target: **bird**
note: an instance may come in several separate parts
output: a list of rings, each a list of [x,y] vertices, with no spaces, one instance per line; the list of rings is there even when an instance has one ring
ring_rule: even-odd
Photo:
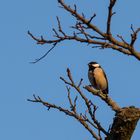
[[[92,87],[98,90],[101,90],[103,94],[108,94],[109,90],[108,92],[108,81],[105,73],[101,66],[96,62],[91,62],[89,63],[88,64],[89,69],[88,72],[88,78],[90,82]]]

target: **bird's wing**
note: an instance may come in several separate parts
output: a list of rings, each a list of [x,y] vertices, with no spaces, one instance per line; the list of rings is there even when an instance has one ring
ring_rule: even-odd
[[[103,72],[107,83],[107,87],[103,92],[104,94],[108,94],[109,92],[108,80],[106,75],[104,71]]]

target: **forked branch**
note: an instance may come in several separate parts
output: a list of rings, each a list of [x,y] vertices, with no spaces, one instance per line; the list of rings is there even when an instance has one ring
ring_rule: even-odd
[[[59,110],[61,112],[65,113],[65,114],[74,118],[84,126],[85,128],[92,136],[94,138],[97,140],[102,140],[102,136],[101,133],[105,135],[105,140],[126,140],[130,139],[134,131],[138,121],[140,117],[140,109],[138,108],[132,107],[132,106],[124,108],[120,108],[109,96],[104,94],[100,91],[96,90],[89,86],[85,86],[84,88],[89,92],[90,92],[95,96],[97,96],[102,100],[116,112],[116,116],[115,117],[112,125],[108,132],[103,128],[101,124],[96,117],[96,113],[97,107],[93,102],[86,97],[82,91],[81,92],[80,85],[81,85],[83,80],[81,79],[79,83],[75,84],[76,83],[73,79],[70,69],[67,69],[67,74],[68,80],[66,80],[62,77],[59,78],[66,84],[68,101],[70,106],[70,109],[65,108],[55,104],[53,104],[43,100],[38,96],[33,95],[34,99],[28,99],[28,101],[33,102],[40,103],[44,105],[48,110],[53,109]],[[80,112],[80,114],[77,110],[79,105],[77,101],[79,95],[82,99],[86,107],[84,113]],[[77,91],[78,95],[73,99],[72,101],[70,89],[73,88]]]
[[[40,58],[35,60],[34,63],[38,62],[39,61],[48,55],[54,48],[56,46],[60,43],[67,40],[70,41],[75,41],[83,43],[87,43],[86,44],[96,48],[97,48],[98,45],[98,48],[106,49],[104,48],[110,48],[114,50],[118,51],[124,54],[133,56],[139,60],[140,60],[140,53],[136,51],[134,45],[137,39],[137,36],[140,30],[140,28],[139,28],[134,31],[133,27],[131,26],[132,33],[131,36],[131,40],[128,42],[126,42],[124,38],[120,35],[117,35],[117,38],[118,36],[120,40],[116,39],[112,33],[111,29],[112,21],[112,17],[115,13],[113,10],[114,6],[115,7],[117,0],[110,0],[108,8],[108,11],[106,23],[106,31],[103,31],[97,26],[93,23],[93,20],[96,16],[95,12],[91,17],[90,19],[86,19],[86,18],[83,12],[82,14],[78,13],[77,7],[75,4],[73,9],[71,6],[66,4],[65,4],[64,0],[58,0],[58,3],[62,6],[60,7],[69,12],[74,18],[75,16],[76,24],[71,26],[72,30],[73,28],[73,33],[71,34],[66,33],[62,28],[61,22],[59,18],[57,16],[58,30],[54,28],[52,29],[54,33],[54,39],[44,39],[42,35],[40,38],[35,37],[32,33],[28,31],[28,33],[31,37],[34,40],[39,44],[43,45],[46,44],[52,45],[52,48],[48,51],[41,57]]]
[[[96,112],[97,108],[96,105],[94,105],[92,101],[87,98],[82,91],[81,92],[80,85],[81,85],[83,80],[81,79],[78,85],[74,84],[77,83],[73,80],[72,75],[69,69],[67,69],[67,73],[68,81],[61,77],[60,78],[66,85],[68,101],[70,106],[70,109],[67,109],[57,105],[47,102],[43,100],[38,96],[33,95],[34,99],[28,99],[28,101],[40,103],[47,107],[49,111],[52,108],[60,111],[66,114],[66,115],[74,117],[77,120],[85,127],[96,140],[100,140],[102,139],[101,134],[102,133],[106,136],[108,136],[109,133],[104,129],[100,123],[96,118]],[[76,96],[74,100],[72,100],[71,95],[70,89],[73,88],[74,88],[80,96],[84,102],[86,106],[85,111],[84,113],[80,112],[79,114],[77,110],[78,106],[78,101],[77,103],[78,96]]]
[[[107,95],[103,94],[102,91],[101,91],[94,89],[90,86],[85,86],[84,88],[88,91],[92,93],[93,95],[97,96],[107,103],[107,105],[111,107],[113,111],[114,110],[116,112],[120,112],[121,110],[121,109],[118,104],[114,101]]]

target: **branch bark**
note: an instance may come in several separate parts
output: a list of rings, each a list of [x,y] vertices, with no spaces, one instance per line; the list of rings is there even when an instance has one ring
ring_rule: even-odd
[[[115,117],[114,120],[110,133],[110,135],[105,139],[108,140],[131,140],[132,135],[134,131],[138,121],[140,117],[140,109],[138,108],[136,108],[132,106],[128,107],[122,108],[120,112],[117,112]]]
[[[75,6],[74,4],[74,8],[72,8],[63,1],[65,0],[58,0],[58,2],[64,10],[71,14],[74,18],[75,16],[76,24],[70,28],[74,29],[72,34],[70,34],[70,35],[63,30],[62,27],[60,19],[57,17],[58,26],[58,30],[54,28],[52,29],[54,33],[54,39],[44,39],[42,35],[40,38],[35,37],[29,30],[28,32],[29,36],[39,44],[43,45],[46,44],[52,45],[52,49],[51,49],[44,55],[38,59],[37,59],[33,62],[35,63],[39,61],[48,55],[53,49],[56,46],[60,43],[67,40],[68,41],[75,41],[83,43],[85,43],[88,45],[92,46],[93,48],[98,46],[98,48],[107,49],[105,48],[110,48],[126,55],[130,55],[134,57],[139,60],[140,60],[140,52],[136,51],[135,47],[135,43],[137,39],[140,28],[134,30],[133,26],[131,25],[132,34],[130,35],[131,37],[130,41],[128,42],[125,41],[125,39],[123,39],[121,35],[117,35],[119,38],[119,40],[113,36],[111,29],[112,21],[112,16],[116,13],[114,12],[113,11],[113,7],[114,8],[117,2],[117,0],[110,0],[108,8],[108,12],[106,24],[106,31],[103,31],[91,21],[95,18],[96,14],[94,13],[91,17],[90,19],[86,19],[84,15],[85,14],[82,14],[78,13],[76,4]],[[93,36],[93,34],[96,34],[96,36]]]
[[[110,106],[113,111],[116,112],[111,129],[110,129],[108,133],[102,126],[96,117],[96,113],[97,107],[93,104],[92,100],[88,99],[81,90],[80,87],[82,84],[83,79],[81,79],[78,85],[74,84],[76,83],[73,79],[70,69],[68,67],[67,72],[67,76],[69,80],[70,81],[65,80],[62,76],[60,78],[66,85],[68,101],[70,105],[70,109],[67,109],[60,106],[42,100],[39,96],[37,97],[33,94],[34,99],[28,99],[28,101],[33,102],[40,103],[47,107],[49,111],[52,108],[64,113],[69,116],[74,118],[84,126],[87,131],[91,134],[94,139],[98,140],[102,140],[101,133],[105,134],[105,139],[108,140],[130,140],[131,137],[134,131],[138,121],[140,117],[140,110],[139,108],[131,107],[133,106],[129,107],[122,108],[114,101],[109,96],[102,93],[102,91],[95,90],[95,89],[89,86],[84,86],[84,87],[87,91],[92,93],[95,96],[97,96],[102,100],[109,106]],[[85,113],[79,113],[77,112],[77,108],[78,106],[76,101],[77,101],[78,96],[76,96],[73,102],[71,98],[70,87],[75,89],[80,96],[84,102],[86,106]],[[98,133],[95,131],[96,129]]]
[[[59,110],[61,112],[65,113],[65,114],[74,118],[79,122],[87,129],[94,139],[95,138],[97,140],[102,140],[101,133],[102,133],[106,136],[110,135],[109,134],[102,126],[100,122],[96,119],[96,112],[97,108],[96,105],[94,105],[92,101],[87,98],[81,90],[80,87],[82,84],[82,78],[79,82],[77,86],[74,81],[72,75],[69,68],[68,70],[67,68],[67,76],[69,80],[69,81],[66,80],[62,77],[59,78],[66,84],[66,85],[68,101],[70,105],[70,109],[67,109],[62,107],[58,105],[57,105],[44,101],[38,96],[33,95],[34,99],[28,99],[28,101],[33,102],[40,103],[47,107],[49,111],[51,108],[54,109]],[[71,98],[70,87],[75,89],[82,99],[86,106],[85,112],[83,114],[82,112],[80,113],[77,112],[77,106],[78,108],[77,101],[76,103],[78,97],[76,96],[73,102]],[[97,130],[98,132],[98,133],[96,132]]]
[[[93,95],[97,96],[103,100],[103,102],[104,100],[106,104],[111,107],[112,110],[116,112],[120,112],[121,109],[118,104],[114,101],[107,95],[103,94],[102,92],[92,88],[91,86],[85,86],[84,88],[88,91],[92,93]]]
[[[34,94],[34,99],[28,99],[28,101],[33,102],[40,103],[49,109],[55,109],[66,114],[67,115],[74,118],[83,125],[86,129],[91,134],[94,139],[99,140],[103,140],[101,133],[105,135],[105,140],[130,140],[140,117],[140,109],[131,106],[129,107],[122,108],[108,95],[103,94],[102,91],[95,90],[90,86],[83,86],[87,91],[98,97],[103,101],[116,113],[113,122],[112,126],[109,132],[104,129],[96,117],[96,113],[97,107],[93,103],[93,102],[86,97],[81,89],[82,79],[80,80],[78,86],[73,79],[72,75],[69,69],[67,69],[67,74],[68,80],[66,80],[62,77],[59,78],[66,84],[68,101],[71,109],[67,109],[58,105],[53,104],[43,100],[38,96],[37,98]],[[140,32],[140,28],[134,29],[133,25],[131,25],[131,30],[132,32],[130,36],[131,37],[129,42],[125,41],[125,40],[121,35],[117,35],[118,39],[113,36],[111,28],[112,22],[112,17],[115,13],[113,10],[118,0],[110,0],[108,8],[108,11],[106,23],[106,31],[102,30],[92,22],[96,15],[94,12],[90,19],[86,19],[86,17],[82,14],[78,13],[76,4],[73,9],[63,1],[65,0],[58,0],[58,2],[64,10],[71,14],[75,18],[76,22],[74,26],[71,26],[71,29],[73,29],[73,33],[69,34],[64,31],[62,27],[60,19],[57,16],[57,21],[58,25],[57,29],[53,28],[54,35],[54,39],[46,39],[42,36],[39,38],[35,37],[29,30],[28,34],[34,41],[35,39],[36,43],[41,45],[48,44],[52,46],[44,55],[32,62],[35,63],[46,57],[58,44],[64,41],[75,41],[79,42],[84,43],[93,47],[94,48],[99,48],[103,49],[110,48],[126,55],[130,55],[134,57],[138,60],[140,60],[140,53],[135,48],[135,43],[138,38],[138,33]],[[86,106],[85,112],[79,113],[77,111],[77,95],[74,100],[74,102],[71,98],[71,94],[70,89],[71,88],[75,89],[78,94],[82,99],[82,100]]]

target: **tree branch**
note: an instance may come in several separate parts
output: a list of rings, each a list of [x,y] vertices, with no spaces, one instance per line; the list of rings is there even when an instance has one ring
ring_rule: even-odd
[[[87,98],[81,90],[80,87],[82,83],[82,78],[78,84],[79,85],[74,84],[76,83],[73,79],[70,69],[68,67],[67,72],[68,81],[61,77],[60,78],[67,86],[67,93],[68,101],[70,105],[70,110],[54,104],[44,101],[38,96],[33,95],[34,99],[28,99],[28,101],[33,102],[40,103],[47,107],[48,110],[53,109],[59,110],[61,112],[65,113],[65,114],[74,118],[81,123],[92,136],[94,138],[97,140],[102,140],[101,133],[101,132],[107,137],[104,139],[109,140],[129,140],[126,138],[130,137],[128,138],[130,139],[132,135],[138,121],[140,117],[140,109],[138,108],[132,107],[120,108],[117,104],[117,103],[112,100],[108,95],[102,93],[101,91],[93,89],[93,88],[89,86],[85,86],[84,88],[89,92],[90,92],[95,96],[97,96],[102,100],[116,112],[116,116],[115,117],[111,128],[108,133],[105,129],[104,129],[100,123],[96,118],[96,114],[97,106],[93,104],[93,102]],[[77,101],[78,96],[76,96],[73,102],[71,98],[70,87],[75,89],[80,96],[84,102],[86,106],[85,116],[84,113],[79,113],[77,112],[77,108],[78,106],[76,101]],[[92,128],[92,127],[98,131],[98,133],[95,132]],[[131,126],[131,130],[129,129]],[[88,116],[87,114],[88,112]]]
[[[99,136],[96,135],[96,134],[89,126],[86,122],[81,116],[82,115],[77,114],[77,112],[69,111],[69,110],[62,107],[58,106],[54,104],[52,104],[48,102],[42,100],[39,96],[37,98],[34,94],[33,97],[34,95],[34,99],[30,100],[32,99],[27,99],[28,101],[33,102],[40,103],[47,107],[49,111],[51,108],[52,108],[60,111],[64,113],[69,116],[73,117],[81,123],[91,134],[96,140],[101,140]]]
[[[88,111],[89,114],[94,123],[97,125],[98,129],[104,133],[105,135],[109,135],[108,134],[105,130],[95,118],[95,109],[96,111],[95,107],[92,102],[87,99],[89,98],[86,98],[86,97],[82,92],[79,87],[79,85],[77,86],[75,85],[70,71],[71,70],[67,69],[67,75],[69,79],[71,82],[66,81],[64,78],[60,77],[61,80],[65,82],[64,83],[73,87],[74,87],[74,88],[80,95],[84,101],[87,107]],[[92,105],[94,109],[93,113],[92,111],[91,105]]]
[[[101,125],[99,121],[97,120],[95,116],[95,111],[96,113],[97,108],[92,102],[92,101],[87,98],[81,90],[79,85],[81,85],[82,79],[80,81],[78,85],[76,85],[72,77],[72,75],[69,68],[68,70],[67,68],[67,74],[69,81],[66,81],[64,78],[60,77],[61,80],[64,81],[65,84],[68,85],[68,86],[66,86],[67,90],[68,103],[69,101],[71,111],[60,106],[53,104],[50,103],[42,100],[39,96],[37,98],[34,94],[33,96],[34,98],[33,100],[29,99],[27,100],[33,102],[41,103],[48,108],[49,111],[52,108],[60,111],[66,114],[66,115],[74,117],[77,120],[85,127],[96,140],[101,140],[101,131],[104,135],[108,136],[109,134]],[[90,117],[89,119],[85,113],[85,115],[81,115],[84,113],[78,113],[76,107],[77,109],[77,105],[76,102],[78,97],[76,96],[74,100],[75,101],[72,101],[70,92],[70,88],[71,87],[74,88],[81,97],[83,101],[84,101],[87,108],[86,110],[87,110]],[[96,129],[97,131],[98,129],[98,134],[95,133],[90,126],[90,125]]]
[[[97,140],[102,140],[101,133],[102,133],[106,136],[106,140],[126,140],[130,139],[132,135],[138,121],[140,117],[140,109],[131,106],[131,107],[122,108],[107,95],[103,94],[101,90],[97,90],[90,86],[86,86],[84,87],[87,91],[92,93],[95,96],[97,96],[107,104],[116,114],[111,128],[108,133],[96,118],[96,114],[97,106],[93,104],[93,102],[87,98],[81,89],[83,79],[80,80],[77,85],[73,78],[70,70],[68,67],[67,72],[68,81],[61,77],[59,78],[66,84],[67,92],[67,96],[70,107],[70,110],[57,105],[47,102],[43,100],[38,96],[33,95],[34,100],[28,99],[28,101],[33,102],[40,103],[47,107],[48,110],[55,109],[64,113],[69,116],[73,117],[78,121],[89,131],[93,138]],[[131,38],[128,43],[121,35],[117,35],[119,40],[115,38],[112,34],[111,28],[112,22],[112,17],[115,13],[113,9],[117,1],[118,0],[110,0],[108,8],[108,12],[106,24],[106,31],[103,31],[92,22],[96,15],[97,14],[93,14],[90,19],[86,19],[84,13],[80,14],[78,13],[76,4],[73,9],[69,5],[65,4],[64,0],[58,0],[58,2],[64,10],[68,11],[76,20],[76,24],[70,27],[73,29],[73,33],[69,34],[64,31],[62,27],[60,19],[56,16],[58,26],[57,29],[53,28],[53,39],[44,39],[43,35],[38,38],[33,35],[29,30],[28,34],[34,41],[35,39],[36,43],[41,45],[48,44],[52,46],[44,55],[37,59],[31,63],[36,63],[44,58],[60,43],[67,40],[79,42],[87,44],[92,46],[92,48],[98,48],[103,49],[110,48],[124,54],[133,56],[140,61],[140,52],[136,51],[134,46],[136,41],[138,37],[138,33],[140,32],[140,28],[134,29],[132,25],[131,26],[132,33],[131,34]],[[72,101],[70,89],[73,88],[82,99],[85,104],[86,110],[85,108],[85,113],[78,113],[77,111],[78,105],[77,101],[78,97],[77,95]],[[98,133],[94,132],[92,128],[94,128]]]
[[[107,26],[107,32],[106,30],[107,35],[111,35],[111,28],[110,30],[111,26],[111,19],[114,14],[115,14],[112,10],[115,5],[116,1],[117,0],[110,0],[110,3],[108,9],[108,13]]]
[[[131,25],[131,29],[133,33],[131,35],[131,41],[130,45],[131,45],[133,49],[134,45],[134,44],[137,38],[138,33],[140,32],[140,28],[137,28],[136,32],[135,30],[134,32],[133,25]]]
[[[69,116],[73,117],[81,123],[90,133],[96,140],[101,140],[99,136],[96,135],[96,134],[90,127],[86,122],[81,116],[81,114],[80,116],[77,112],[69,111],[69,110],[62,107],[58,106],[54,104],[52,104],[48,102],[42,100],[39,96],[37,97],[34,95],[33,94],[34,99],[30,100],[32,99],[27,99],[27,101],[33,102],[40,103],[47,107],[49,111],[52,107],[52,109],[60,110],[59,111],[64,113]]]
[[[112,109],[113,110],[116,112],[118,112],[122,109],[118,106],[120,105],[116,105],[118,104],[112,100],[107,94],[103,94],[101,91],[94,89],[92,88],[94,87],[87,86],[83,87],[88,91],[92,93],[94,95],[100,97],[104,102],[105,100],[105,104],[106,102],[108,106],[109,105]]]
[[[52,39],[48,40],[44,39],[42,35],[40,38],[36,38],[32,33],[28,31],[29,36],[39,44],[44,45],[44,44],[48,44],[52,45],[52,48],[48,51],[41,57],[35,60],[33,63],[35,63],[39,61],[48,55],[55,47],[56,46],[60,43],[67,40],[71,40],[83,43],[94,46],[96,46],[92,48],[100,48],[104,49],[106,48],[110,48],[114,50],[118,51],[124,54],[133,56],[139,60],[140,60],[140,52],[138,52],[134,49],[134,45],[137,39],[137,34],[139,33],[140,29],[139,27],[135,32],[131,24],[131,29],[133,33],[131,35],[131,39],[130,43],[126,42],[124,38],[120,35],[116,35],[122,40],[120,41],[119,41],[115,38],[113,36],[111,32],[111,24],[112,17],[115,13],[113,11],[113,7],[115,6],[116,2],[116,0],[110,0],[108,8],[107,25],[106,33],[96,26],[92,23],[91,23],[96,14],[93,14],[90,19],[86,19],[84,14],[79,14],[77,10],[77,6],[75,4],[73,9],[68,5],[65,4],[63,0],[58,0],[58,2],[64,10],[68,11],[71,15],[75,17],[77,21],[75,26],[72,26],[70,27],[77,31],[75,32],[74,30],[72,35],[68,35],[68,34],[64,32],[62,28],[60,19],[57,17],[58,28],[58,32],[57,30],[53,28],[54,36],[57,39]],[[93,33],[89,32],[89,30],[92,30]],[[93,34],[97,34],[97,36],[91,35]]]
[[[116,113],[113,123],[111,128],[110,133],[106,139],[107,140],[130,140],[134,131],[138,121],[140,118],[140,109],[138,108],[133,107],[135,106],[129,106],[131,107],[126,107],[121,109],[121,111]]]
[[[86,25],[91,29],[94,31],[95,31],[100,35],[105,37],[105,33],[101,32],[100,29],[97,29],[99,28],[94,25],[90,23],[91,19],[90,20],[84,19],[86,18],[81,15],[76,12],[78,11],[73,10],[71,7],[66,5],[63,0],[58,0],[58,4],[59,2],[63,8],[72,14],[72,16],[73,16],[78,20],[85,24]]]

